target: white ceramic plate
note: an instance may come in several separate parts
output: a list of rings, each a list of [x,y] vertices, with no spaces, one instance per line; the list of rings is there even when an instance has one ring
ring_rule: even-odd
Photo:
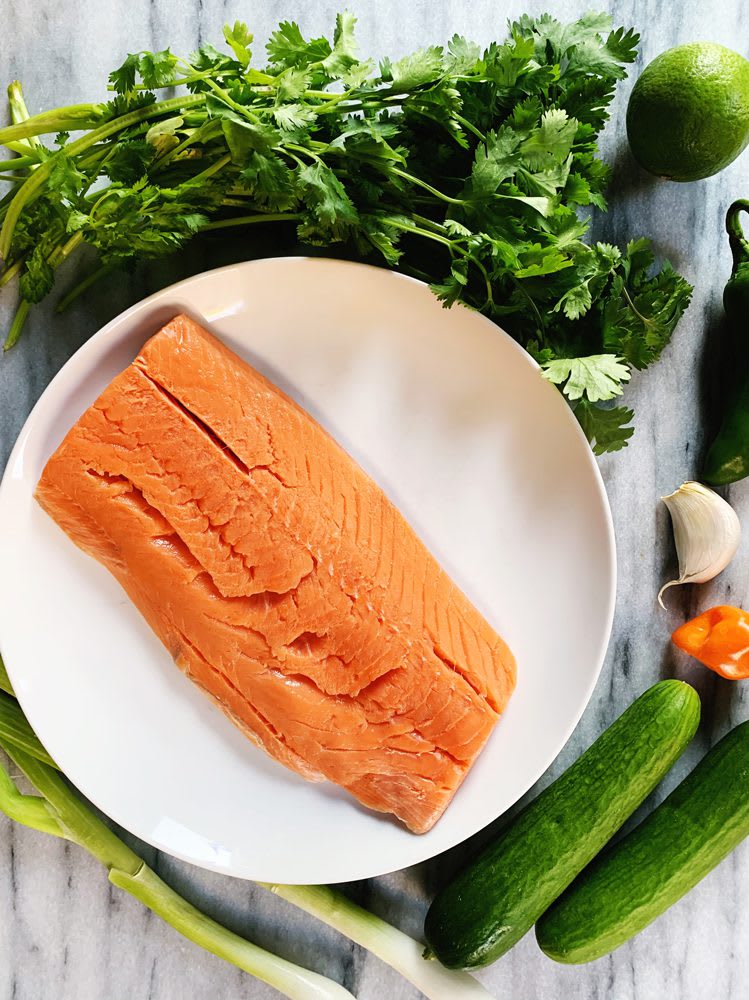
[[[17,695],[38,735],[72,781],[104,812],[145,841],[198,865],[246,878],[297,883],[337,882],[373,876],[417,863],[469,837],[512,805],[546,769],[570,735],[591,695],[609,639],[615,591],[615,553],[610,512],[599,472],[579,427],[558,392],[542,379],[528,355],[486,318],[462,308],[443,309],[425,285],[384,270],[333,260],[294,258],[252,261],[199,275],[157,293],[116,318],[87,342],[56,377],[32,412],[11,455],[0,492],[0,645]],[[303,404],[380,484],[449,573],[508,642],[518,658],[518,685],[509,707],[448,811],[429,834],[416,836],[388,818],[365,810],[333,785],[308,784],[254,748],[180,672],[107,571],[76,549],[31,496],[44,464],[73,422],[164,322],[183,309],[206,324],[232,348]]]

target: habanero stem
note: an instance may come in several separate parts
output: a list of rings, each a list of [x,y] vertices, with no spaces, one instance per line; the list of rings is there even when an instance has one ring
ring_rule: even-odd
[[[195,107],[205,102],[205,95],[197,94],[178,97],[144,107],[117,117],[67,145],[64,152],[68,156],[75,156],[90,149],[96,144],[125,129],[144,121],[186,107]],[[33,175],[28,178],[15,194],[10,204],[0,232],[0,258],[4,260],[8,258],[16,225],[23,209],[45,185],[51,174],[60,152],[58,151],[40,165]],[[5,144],[9,132],[16,128],[24,128],[35,122],[33,118],[21,126],[11,126],[7,129],[0,129],[0,144]],[[52,129],[45,129],[27,134],[38,134]]]

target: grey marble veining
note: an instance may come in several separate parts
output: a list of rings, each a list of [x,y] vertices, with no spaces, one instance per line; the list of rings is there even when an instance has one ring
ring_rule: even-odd
[[[644,688],[663,675],[692,680],[703,696],[704,716],[698,739],[655,797],[661,797],[726,729],[749,716],[749,687],[724,682],[674,652],[667,641],[672,628],[700,608],[724,601],[749,606],[749,554],[745,540],[734,564],[715,582],[698,590],[669,591],[669,612],[656,610],[653,595],[675,562],[665,513],[656,498],[696,474],[710,424],[710,405],[721,389],[715,378],[721,352],[720,293],[730,265],[721,217],[732,198],[749,195],[749,153],[716,178],[694,184],[672,185],[651,180],[633,166],[624,138],[623,111],[630,84],[624,83],[606,134],[605,153],[614,166],[610,213],[595,220],[595,237],[620,242],[644,232],[657,237],[657,247],[697,285],[693,305],[661,363],[633,381],[626,400],[636,408],[638,433],[627,451],[600,461],[615,519],[619,557],[619,590],[613,636],[601,679],[579,727],[539,787],[551,780]],[[82,851],[1,820],[0,825],[0,1000],[212,1000],[216,997],[270,999],[278,994],[189,944],[128,897],[108,886],[103,870]],[[101,97],[107,74],[130,51],[167,46],[184,52],[203,39],[219,39],[222,22],[239,17],[250,22],[261,43],[281,18],[296,18],[307,32],[329,32],[339,4],[330,0],[246,3],[235,0],[72,0],[68,2],[0,0],[4,44],[0,53],[0,80],[22,79],[31,111]],[[581,968],[556,966],[540,953],[531,934],[482,977],[499,1000],[704,1000],[744,1000],[749,980],[749,845],[745,845],[654,926],[609,958]],[[493,0],[348,0],[358,17],[362,49],[391,55],[462,32],[483,43],[503,34],[506,17],[550,8],[559,18],[572,18],[592,6],[611,9],[618,23],[634,24],[642,31],[641,61],[676,43],[705,37],[744,50],[749,26],[749,9],[739,0],[690,0],[674,6],[653,0],[620,0],[612,5],[584,0],[514,0],[501,6]],[[212,914],[259,942],[341,981],[363,1000],[414,1000],[417,991],[362,950],[252,885],[201,871],[150,851],[148,855],[163,876]],[[138,272],[88,296],[63,319],[37,309],[21,344],[0,362],[0,462],[4,462],[25,417],[50,378],[87,336],[127,305],[177,277],[225,262],[228,251],[218,244]],[[356,899],[417,934],[427,901],[438,881],[470,848],[464,846],[417,868],[347,888]],[[749,518],[749,483],[731,488],[730,498],[745,521]],[[0,328],[10,320],[13,293],[0,295]]]

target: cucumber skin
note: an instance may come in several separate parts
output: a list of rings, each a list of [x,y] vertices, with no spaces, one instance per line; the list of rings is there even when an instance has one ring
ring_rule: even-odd
[[[525,807],[481,854],[438,893],[427,914],[424,931],[429,948],[447,968],[476,969],[493,962],[512,947],[608,841],[660,781],[691,740],[699,724],[700,700],[692,686],[676,680],[665,680],[645,691],[564,774]]]
[[[695,886],[749,834],[749,722],[744,722],[727,734],[668,797],[635,829],[599,857],[545,913],[536,926],[537,941],[546,955],[559,962],[577,964],[605,956],[638,933]]]

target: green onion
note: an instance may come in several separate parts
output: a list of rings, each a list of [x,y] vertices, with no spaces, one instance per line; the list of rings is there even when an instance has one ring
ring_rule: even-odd
[[[65,780],[34,733],[19,705],[9,694],[0,694],[0,745],[42,795],[22,795],[6,770],[0,765],[0,810],[14,820],[39,831],[68,839],[85,848],[108,868],[110,881],[142,902],[191,941],[274,987],[294,1000],[351,1000],[350,992],[335,982],[272,954],[223,927],[185,900],[158,877],[94,812]],[[0,686],[9,693],[10,683],[0,658]]]
[[[42,797],[24,794],[20,793],[7,771],[0,764],[0,810],[13,820],[31,828],[60,837],[66,836],[47,803]]]
[[[47,753],[15,700],[7,694],[0,693],[0,741],[6,742],[52,767],[56,767],[53,760]],[[4,686],[0,679],[0,687]]]
[[[186,937],[206,950],[228,961],[279,990],[288,996],[300,1000],[334,1000],[338,998],[351,998],[352,994],[342,986],[325,977],[301,968],[250,943],[203,914],[167,886],[151,869],[144,865],[134,875],[114,869],[110,871],[110,881],[131,894]]]
[[[21,795],[8,774],[0,768],[0,811],[32,828],[68,838],[84,847],[108,868],[110,881],[138,899],[187,938],[292,997],[302,1000],[338,1000],[352,995],[340,985],[264,951],[218,924],[172,890],[103,822],[66,781],[42,745],[15,699],[3,663],[0,657],[0,687],[8,694],[0,694],[0,745],[44,797]],[[300,886],[258,883],[349,937],[395,969],[416,986],[429,1000],[486,1000],[491,995],[469,974],[445,969],[439,963],[423,959],[423,945],[327,886]]]
[[[294,1000],[351,1000],[352,994],[342,986],[323,976],[307,970],[268,952],[225,928],[190,904],[157,876],[87,805],[51,765],[24,751],[7,739],[4,727],[0,732],[0,745],[44,797],[21,795],[5,770],[0,767],[0,809],[13,819],[38,830],[67,838],[84,847],[108,868],[110,881],[138,899],[188,939],[272,986]]]
[[[449,970],[437,962],[424,960],[424,945],[351,901],[341,893],[327,886],[306,886],[257,883],[324,922],[371,952],[396,970],[413,984],[430,1000],[486,1000],[491,996],[479,982],[467,973]]]

